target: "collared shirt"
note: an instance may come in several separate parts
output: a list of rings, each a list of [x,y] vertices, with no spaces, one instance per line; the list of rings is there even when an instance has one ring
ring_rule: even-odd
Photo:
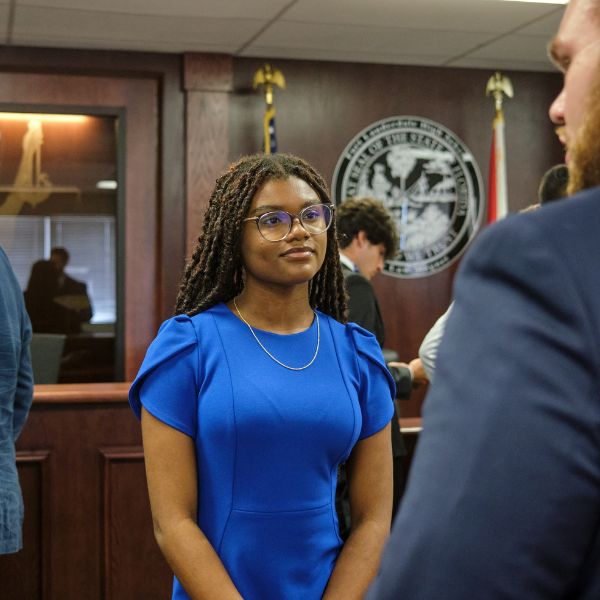
[[[341,263],[349,269],[354,272],[359,272],[359,270],[355,263],[348,257],[340,251],[340,259]]]

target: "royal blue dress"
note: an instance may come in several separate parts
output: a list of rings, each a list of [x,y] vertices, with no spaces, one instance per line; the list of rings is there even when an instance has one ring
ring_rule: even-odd
[[[163,323],[146,356],[130,392],[130,404],[139,418],[142,405],[159,420],[191,437],[195,443],[199,485],[197,523],[215,549],[244,600],[318,600],[322,596],[342,546],[335,508],[336,477],[338,464],[347,459],[356,442],[379,431],[392,419],[394,386],[374,336],[355,324],[343,325],[320,312],[320,350],[314,363],[302,371],[291,371],[275,363],[259,346],[247,327],[223,303],[193,317],[177,316]],[[273,355],[289,366],[303,366],[313,356],[317,340],[316,318],[307,330],[286,336],[254,329],[260,340]],[[175,577],[173,599],[189,598]]]

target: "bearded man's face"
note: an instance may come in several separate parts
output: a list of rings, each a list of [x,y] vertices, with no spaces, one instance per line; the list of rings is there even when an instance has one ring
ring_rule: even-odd
[[[589,95],[583,123],[577,135],[570,148],[570,159],[568,193],[572,194],[588,188],[600,185],[600,64],[595,75],[595,80]]]
[[[581,189],[581,176],[586,183],[592,175],[587,157],[592,150],[591,144],[597,148],[598,123],[598,100],[592,101],[592,97],[596,98],[600,84],[600,0],[570,0],[556,36],[552,42],[550,52],[554,61],[564,74],[564,83],[560,94],[552,104],[549,111],[551,119],[558,127],[559,138],[566,148],[566,160],[570,173],[574,172],[575,180],[569,190]]]

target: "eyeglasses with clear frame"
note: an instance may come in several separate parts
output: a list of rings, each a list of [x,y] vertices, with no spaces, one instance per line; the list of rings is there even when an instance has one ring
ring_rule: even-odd
[[[283,210],[270,211],[258,216],[244,218],[242,222],[251,221],[255,221],[260,234],[265,240],[273,242],[281,241],[288,235],[292,228],[294,220],[297,218],[304,229],[311,234],[319,234],[325,232],[331,224],[334,209],[333,205],[320,203],[308,206],[302,209],[299,213],[295,215]]]

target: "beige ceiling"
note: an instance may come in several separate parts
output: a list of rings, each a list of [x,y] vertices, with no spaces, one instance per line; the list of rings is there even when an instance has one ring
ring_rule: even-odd
[[[564,7],[559,5],[495,0],[93,0],[0,0],[0,43],[8,45],[180,52],[213,52],[252,57],[303,59],[529,70],[552,70],[546,55],[546,42],[555,32]]]

